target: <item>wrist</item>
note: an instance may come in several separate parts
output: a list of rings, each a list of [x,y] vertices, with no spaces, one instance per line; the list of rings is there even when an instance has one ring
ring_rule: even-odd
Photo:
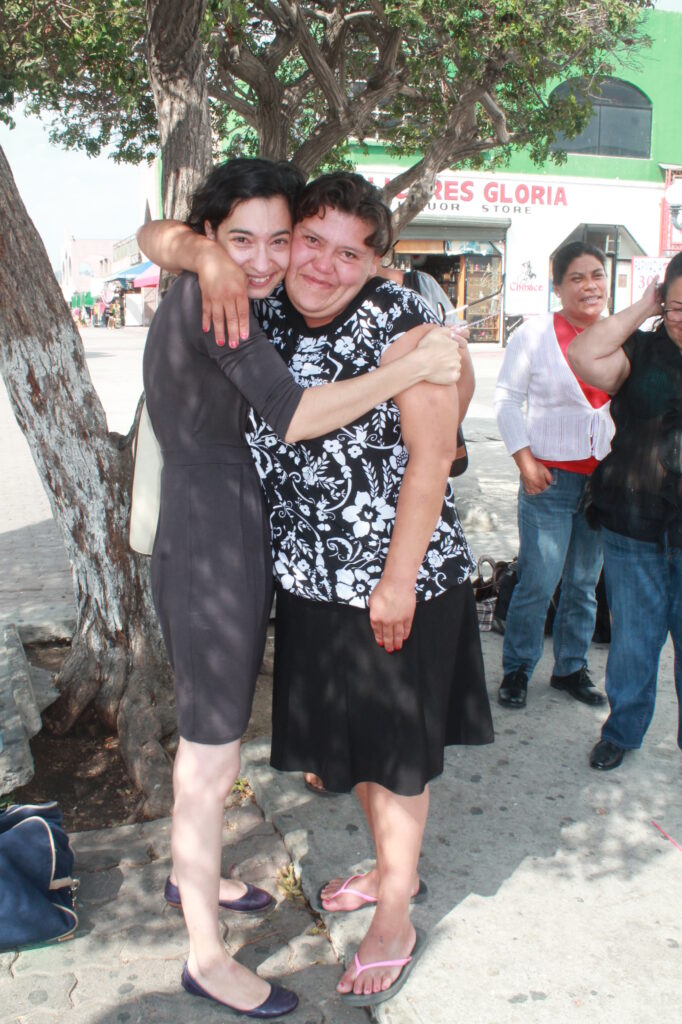
[[[515,452],[512,457],[516,463],[518,468],[521,473],[525,473],[532,472],[535,465],[536,461],[529,447],[526,447]]]
[[[417,570],[413,572],[407,571],[404,568],[399,570],[392,567],[387,563],[381,578],[382,584],[398,592],[414,594],[416,585],[417,575]]]
[[[228,269],[238,268],[222,247],[216,242],[203,235],[197,234],[193,246],[189,251],[196,272],[200,274],[213,271],[218,263]]]
[[[403,357],[401,361],[408,374],[408,380],[405,385],[405,389],[413,384],[421,383],[426,380],[437,367],[438,363],[434,356],[432,360],[428,348],[421,349],[417,347],[413,349]]]

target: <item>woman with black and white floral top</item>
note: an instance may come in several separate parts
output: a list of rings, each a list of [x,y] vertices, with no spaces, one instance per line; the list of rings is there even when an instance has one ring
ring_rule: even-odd
[[[271,764],[278,769],[314,772],[331,792],[355,791],[367,817],[376,847],[376,867],[362,876],[332,880],[320,890],[320,907],[329,914],[376,906],[371,926],[337,988],[351,1005],[371,1005],[391,997],[401,987],[424,942],[409,920],[409,900],[425,898],[426,884],[416,873],[428,803],[428,782],[441,773],[446,745],[491,743],[492,731],[470,575],[472,563],[448,480],[458,424],[474,389],[469,356],[457,389],[412,388],[345,427],[316,440],[288,446],[257,420],[248,438],[269,506],[274,568],[278,590]],[[308,186],[298,207],[290,267],[283,288],[256,306],[257,318],[303,388],[349,378],[398,358],[435,319],[420,296],[372,275],[388,240],[388,213],[373,188],[357,176],[329,175]]]

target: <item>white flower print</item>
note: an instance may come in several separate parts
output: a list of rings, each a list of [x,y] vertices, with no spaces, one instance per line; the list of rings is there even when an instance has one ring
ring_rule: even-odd
[[[352,339],[346,336],[343,336],[338,339],[334,345],[334,351],[343,357],[351,355],[355,347]]]
[[[367,571],[360,569],[342,569],[336,571],[336,591],[340,601],[354,604],[360,601],[362,606],[370,595],[378,579],[372,579]]]
[[[353,532],[356,537],[365,537],[371,532],[382,532],[386,530],[387,522],[393,520],[395,513],[395,509],[387,505],[386,501],[381,497],[372,497],[366,492],[358,492],[355,496],[356,504],[344,508],[342,515],[344,520],[353,524]]]
[[[430,568],[439,568],[443,565],[445,560],[440,551],[436,550],[431,550],[427,552],[426,560]]]
[[[359,426],[355,432],[353,441],[349,445],[348,450],[348,454],[351,459],[358,459],[367,446],[368,442],[368,432],[367,427]]]
[[[292,562],[282,551],[277,556],[274,563],[274,571],[280,583],[285,590],[292,591],[296,591],[296,584],[305,581],[309,565],[303,560],[297,563]]]

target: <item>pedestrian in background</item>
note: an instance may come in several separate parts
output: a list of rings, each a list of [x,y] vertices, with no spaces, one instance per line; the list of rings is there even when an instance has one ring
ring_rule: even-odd
[[[670,260],[661,290],[650,284],[640,300],[608,320],[593,326],[569,348],[569,359],[583,378],[613,394],[612,411],[616,430],[611,452],[595,473],[591,509],[603,535],[605,584],[612,617],[611,643],[606,670],[606,690],[611,710],[589,760],[592,768],[599,770],[617,769],[628,750],[639,749],[654,713],[659,657],[669,633],[672,637],[675,653],[675,680],[678,703],[682,707],[682,252]],[[639,329],[646,320],[657,314],[661,317],[652,333]],[[677,744],[682,748],[682,714],[678,712]]]
[[[596,610],[595,588],[602,568],[602,542],[598,533],[589,528],[584,511],[588,483],[595,468],[608,452],[614,427],[609,412],[609,394],[588,385],[575,374],[566,359],[567,346],[582,330],[599,320],[608,301],[604,254],[594,246],[576,241],[558,249],[552,263],[553,288],[563,304],[559,312],[528,320],[514,332],[507,348],[494,395],[494,405],[500,433],[519,470],[518,522],[519,532],[518,580],[508,609],[503,648],[503,678],[498,694],[499,704],[513,709],[526,706],[528,682],[543,652],[544,626],[550,601],[561,579],[561,594],[553,627],[554,667],[550,685],[589,705],[604,703],[588,674],[586,657],[594,629]]]

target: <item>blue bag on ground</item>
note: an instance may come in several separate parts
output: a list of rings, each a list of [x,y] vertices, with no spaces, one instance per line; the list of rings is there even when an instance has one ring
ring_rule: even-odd
[[[73,907],[74,882],[72,876],[74,857],[62,824],[61,811],[55,802],[38,805],[13,805],[0,812],[0,952],[69,937],[77,927],[78,919]]]

